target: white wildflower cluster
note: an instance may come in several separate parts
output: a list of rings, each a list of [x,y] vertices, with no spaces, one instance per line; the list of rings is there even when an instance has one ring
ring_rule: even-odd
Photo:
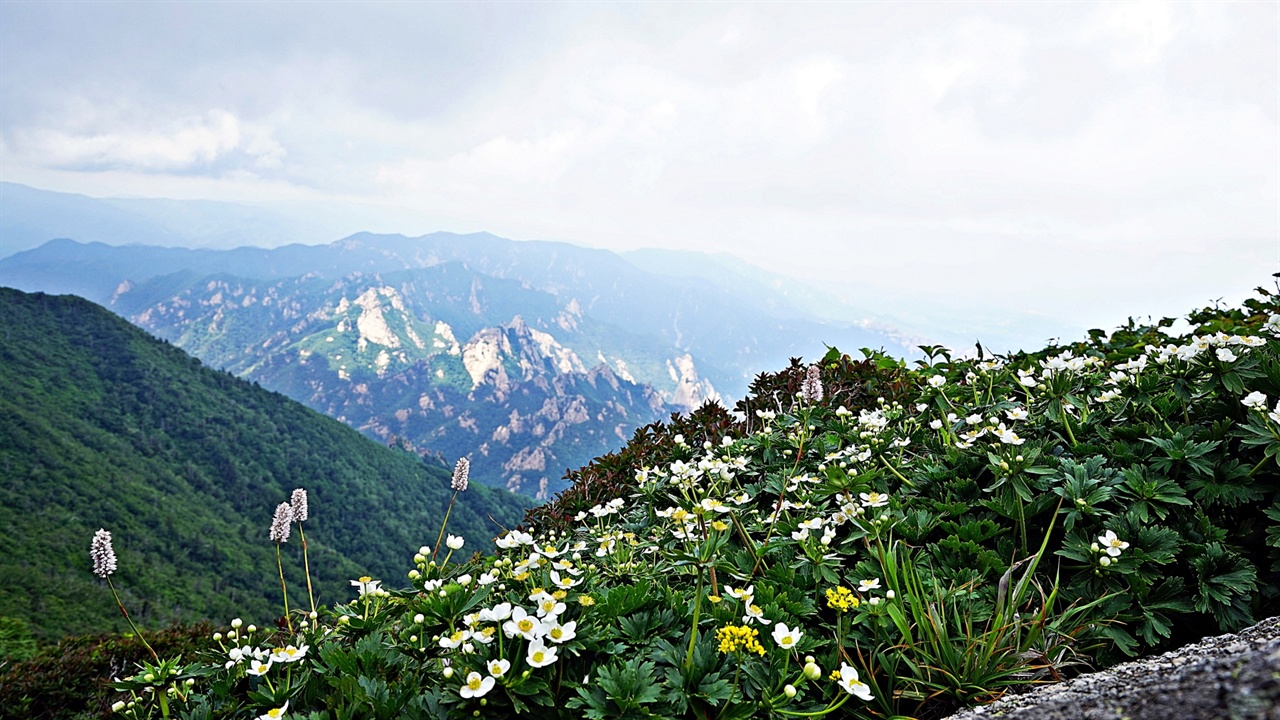
[[[462,457],[456,462],[451,479],[451,489],[457,492],[462,492],[468,489],[470,463],[468,458]]]
[[[117,559],[112,546],[111,534],[104,529],[100,529],[94,533],[91,543],[90,554],[93,565],[93,573],[101,578],[105,579],[117,570]]]
[[[1255,391],[1248,394],[1241,402],[1247,407],[1264,413],[1269,420],[1274,423],[1280,426],[1280,401],[1278,399],[1274,409],[1268,411],[1268,400],[1265,394]]]
[[[1099,558],[1099,565],[1105,568],[1109,566],[1120,556],[1122,551],[1130,547],[1129,543],[1120,539],[1113,530],[1107,530],[1103,535],[1098,537],[1098,541],[1091,546],[1091,550],[1096,553],[1102,553]]]
[[[291,503],[287,502],[282,502],[276,508],[272,522],[269,531],[269,537],[270,541],[278,544],[286,542],[289,538],[293,516],[293,511]]]
[[[293,520],[300,523],[308,520],[309,515],[308,498],[306,489],[298,488],[292,491],[290,502],[291,512]]]

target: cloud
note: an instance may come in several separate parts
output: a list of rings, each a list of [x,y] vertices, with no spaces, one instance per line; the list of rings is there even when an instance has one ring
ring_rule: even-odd
[[[75,14],[21,3],[0,6],[0,158],[7,179],[52,177],[79,192],[126,183],[135,193],[162,195],[194,176],[217,179],[224,199],[256,200],[267,182],[335,203],[353,198],[411,208],[424,220],[416,229],[487,230],[522,238],[551,238],[619,248],[661,246],[734,252],[770,266],[862,285],[886,279],[948,298],[974,296],[998,312],[1001,304],[1077,305],[1200,293],[1249,282],[1280,248],[1280,81],[1275,4],[1139,3],[1084,4],[768,4],[420,5],[172,5],[157,13],[93,6]]]
[[[269,131],[246,127],[232,114],[223,110],[211,110],[203,115],[177,118],[158,127],[93,130],[75,130],[56,128],[27,128],[17,131],[15,145],[20,146],[23,159],[53,168],[84,171],[129,170],[147,173],[180,173],[215,168],[237,155],[241,157],[234,165],[260,169],[279,168],[285,155],[283,147],[271,137]]]

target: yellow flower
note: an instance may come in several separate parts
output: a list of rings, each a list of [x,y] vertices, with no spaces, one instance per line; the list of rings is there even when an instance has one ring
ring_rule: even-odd
[[[717,630],[716,634],[719,641],[719,652],[727,654],[741,651],[757,653],[762,656],[766,653],[758,640],[758,631],[746,625],[739,626],[729,625]]]
[[[858,606],[860,602],[850,589],[843,586],[826,589],[827,606],[835,609],[840,612],[845,612]]]
[[[718,595],[708,595],[707,598],[710,602],[714,603],[718,603],[722,601],[722,597]]]
[[[729,527],[727,523],[717,520],[711,523],[712,527],[716,530],[722,532],[726,531]]]
[[[583,594],[578,597],[578,602],[583,606],[593,606],[596,602],[592,596]]]

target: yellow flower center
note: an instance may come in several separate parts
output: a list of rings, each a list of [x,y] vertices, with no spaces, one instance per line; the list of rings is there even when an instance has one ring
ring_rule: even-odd
[[[539,663],[543,662],[545,655],[543,651],[535,651],[532,656],[534,663]]]
[[[468,680],[468,686],[472,691],[476,691],[480,689],[482,683],[482,679],[477,674]]]
[[[549,633],[552,638],[557,640],[561,638],[563,634],[563,630],[559,627],[554,627]]]
[[[518,628],[523,632],[528,632],[532,630],[533,624],[531,620],[527,619],[524,619],[518,622]]]
[[[359,578],[358,582],[364,583],[368,583],[372,581],[372,578],[368,576],[363,576]]]

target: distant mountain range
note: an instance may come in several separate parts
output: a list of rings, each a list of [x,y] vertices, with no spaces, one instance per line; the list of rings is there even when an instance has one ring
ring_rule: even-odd
[[[478,479],[545,498],[562,487],[562,472],[621,445],[634,428],[713,399],[739,396],[757,370],[786,364],[790,357],[819,357],[830,344],[846,349],[873,347],[908,356],[914,341],[886,327],[817,321],[794,301],[806,290],[727,257],[663,251],[620,254],[551,242],[517,242],[486,234],[436,233],[419,237],[360,233],[329,244],[217,249],[119,245],[59,238],[0,259],[0,284],[25,290],[75,294],[98,302],[211,364],[275,389],[377,437],[428,452],[473,456]]]
[[[266,536],[274,507],[299,486],[309,491],[311,516],[306,527],[318,600],[330,605],[354,596],[349,580],[365,575],[391,580],[401,575],[411,549],[434,542],[450,498],[450,472],[438,463],[386,447],[283,396],[207,367],[174,346],[151,337],[105,309],[79,298],[25,293],[0,287],[0,440],[0,616],[20,617],[46,636],[125,627],[107,589],[90,574],[88,543],[97,528],[112,530],[120,561],[116,579],[132,614],[150,628],[176,620],[212,619],[225,622],[236,614],[264,624],[281,613],[274,549]],[[532,500],[480,486],[461,494],[448,528],[482,551],[502,528],[518,524]],[[284,548],[293,604],[307,602],[297,532]]]

